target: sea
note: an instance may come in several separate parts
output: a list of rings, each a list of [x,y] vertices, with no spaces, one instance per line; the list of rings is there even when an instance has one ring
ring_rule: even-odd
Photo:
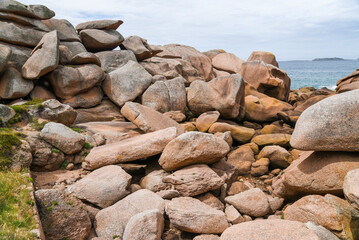
[[[288,75],[291,79],[291,89],[298,89],[302,87],[310,86],[316,88],[316,89],[325,87],[334,90],[336,86],[337,81],[342,78],[352,73],[359,68],[359,60],[341,60],[337,61],[278,61],[279,68],[285,70]]]

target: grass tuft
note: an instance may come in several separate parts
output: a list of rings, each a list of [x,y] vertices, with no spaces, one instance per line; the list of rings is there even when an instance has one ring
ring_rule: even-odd
[[[21,138],[19,137],[19,133],[14,132],[12,129],[4,128],[0,128],[0,170],[3,170],[8,168],[11,163],[11,159],[13,155],[13,147],[15,146],[19,146],[21,143]]]

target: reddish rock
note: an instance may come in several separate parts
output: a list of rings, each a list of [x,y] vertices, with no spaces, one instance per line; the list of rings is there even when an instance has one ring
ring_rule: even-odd
[[[227,123],[221,122],[216,122],[209,128],[208,132],[213,133],[230,131],[233,139],[241,143],[246,143],[250,141],[254,135],[255,134],[255,130],[241,126],[233,125]]]
[[[114,50],[112,51],[106,51],[98,52],[95,54],[100,60],[102,69],[107,73],[109,73],[123,66],[129,62],[131,60],[136,62],[137,61],[135,56],[133,52],[132,51],[124,50]]]
[[[251,61],[256,61],[254,60],[262,61],[268,64],[270,64],[278,68],[278,63],[274,54],[269,52],[259,51],[253,51],[247,60],[248,62]]]
[[[231,53],[221,53],[217,55],[212,59],[212,64],[216,69],[228,72],[232,74],[236,73],[240,73],[240,69],[243,62],[244,64],[244,61],[235,55]]]
[[[100,60],[95,54],[87,52],[82,52],[74,56],[70,59],[70,63],[74,65],[91,64],[95,64],[101,67],[101,62]]]
[[[111,50],[119,46],[124,39],[122,35],[115,30],[107,30],[89,29],[85,29],[80,32],[80,35],[82,42],[88,51],[95,52],[110,50]]]
[[[30,80],[25,80],[22,76],[20,72],[14,68],[10,67],[8,67],[1,76],[0,81],[0,98],[5,99],[14,99],[24,97],[28,95],[32,90],[34,87],[34,83]]]
[[[207,112],[200,115],[196,120],[196,127],[199,131],[203,132],[207,132],[207,131],[218,119],[220,115],[221,114],[217,111],[210,111],[212,112]]]
[[[30,97],[32,99],[38,99],[43,100],[56,99],[56,96],[50,91],[46,88],[38,85],[37,86],[36,85],[32,91],[31,90]]]
[[[100,87],[95,87],[84,93],[81,93],[71,98],[63,100],[62,102],[74,108],[90,108],[99,105],[101,102],[103,97],[103,93]]]
[[[59,40],[64,41],[73,42],[78,41],[76,42],[80,42],[80,38],[72,24],[67,20],[63,19],[55,19],[54,18],[50,19],[41,21],[48,26],[51,30],[56,30],[58,34]]]
[[[75,29],[79,32],[85,29],[96,29],[111,30],[115,30],[124,22],[120,20],[96,20],[94,21],[90,21],[78,24]]]
[[[147,42],[148,41],[138,36],[128,36],[130,37],[126,37],[122,44],[125,48],[125,49],[130,50],[134,53],[138,61],[141,61],[150,57],[155,54],[155,53]]]

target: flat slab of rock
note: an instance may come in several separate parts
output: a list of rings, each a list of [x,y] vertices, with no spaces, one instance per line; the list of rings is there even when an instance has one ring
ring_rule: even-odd
[[[121,114],[143,131],[147,133],[163,129],[170,127],[176,127],[178,134],[179,135],[185,132],[182,126],[172,119],[149,107],[141,105],[142,104],[132,102],[128,102],[121,108]]]
[[[244,100],[245,90],[244,81],[240,74],[234,74],[229,76],[219,77],[212,80],[208,82],[200,81],[194,81],[190,86],[187,93],[188,108],[195,114],[201,114],[205,112],[216,110],[220,112],[221,116],[228,118],[242,118],[244,115]]]
[[[109,165],[98,169],[92,172],[79,181],[69,186],[66,191],[71,194],[82,200],[89,202],[98,206],[104,208],[108,207],[117,202],[127,195],[129,194],[128,187],[132,178],[131,175],[127,174],[121,167],[113,165]]]
[[[193,164],[210,164],[220,160],[222,158],[229,152],[229,147],[227,143],[222,139],[218,138],[211,134],[198,132],[189,132],[183,134],[179,136],[173,140],[165,147],[159,160],[159,164],[167,171],[175,170],[180,168],[186,166]]]
[[[98,29],[111,30],[115,30],[124,22],[120,20],[96,20],[94,21],[90,21],[78,24],[76,27],[76,30],[80,32],[81,31],[85,29]]]
[[[26,96],[31,92],[34,87],[34,85],[33,81],[24,79],[21,74],[18,70],[12,67],[8,67],[1,76],[0,81],[0,98],[5,99],[14,99],[24,97]]]
[[[290,143],[291,135],[287,134],[265,134],[263,135],[259,135],[254,137],[251,141],[259,146],[276,145],[282,146],[285,147],[290,146],[289,141]]]
[[[346,174],[350,171],[359,167],[359,153],[333,152],[305,152],[300,155],[299,159],[295,160],[273,183],[274,192],[278,195],[284,197],[293,197],[308,194],[323,194],[327,193],[334,194],[339,196],[343,194],[343,185]]]
[[[95,64],[101,67],[101,62],[99,58],[94,54],[89,52],[83,52],[73,56],[70,61],[70,63],[75,65],[88,64]]]
[[[344,180],[343,187],[345,197],[352,205],[354,207],[359,210],[359,188],[358,184],[359,180],[359,167],[356,169],[352,170],[347,173]]]
[[[17,45],[29,47],[35,47],[46,33],[47,32],[40,31],[27,27],[21,27],[18,25],[4,21],[0,21],[0,40],[6,42]]]
[[[264,192],[258,188],[253,188],[235,195],[226,197],[225,200],[227,203],[233,205],[240,213],[255,217],[261,217],[267,214],[271,211],[269,203],[268,198]]]
[[[297,221],[305,223],[309,221],[322,226],[330,230],[341,239],[356,239],[358,235],[359,217],[359,211],[355,209],[346,201],[338,197],[328,194],[324,196],[314,195],[305,196],[286,208],[284,211],[284,218],[290,220]]]
[[[165,147],[170,141],[176,137],[177,133],[176,128],[169,128],[134,137],[110,144],[104,145],[99,147],[93,148],[91,152],[87,155],[83,164],[83,168],[91,170],[104,166],[114,164],[128,162],[137,160],[153,156],[162,152]]]
[[[123,66],[129,61],[133,61],[137,62],[136,58],[133,52],[128,50],[114,50],[112,51],[107,51],[97,52],[95,55],[100,59],[102,68],[107,73],[109,73]]]
[[[179,192],[181,196],[194,196],[213,190],[219,189],[224,183],[224,182],[211,168],[204,164],[200,164],[196,165],[192,165],[179,170],[170,175],[163,177],[162,182],[171,184]]]
[[[18,14],[24,16],[26,16],[37,19],[47,19],[51,18],[55,16],[55,13],[44,5],[28,5],[30,6],[25,5],[13,0],[2,0],[0,4],[0,11],[3,12],[9,12]]]
[[[171,200],[166,206],[166,213],[169,217],[171,223],[175,227],[179,229],[187,232],[198,233],[210,233],[217,234],[221,233],[228,227],[228,223],[224,212],[216,209],[212,208],[204,203],[196,199],[188,197],[179,197]]]
[[[97,122],[98,121],[113,121],[111,120],[126,121],[120,113],[120,110],[118,106],[114,104],[109,100],[103,100],[98,106],[86,109],[76,109],[76,110],[78,114],[75,123]]]
[[[135,192],[126,197],[110,207],[104,209],[98,212],[95,218],[95,230],[99,238],[100,237],[112,238],[116,235],[122,238],[126,226],[132,217],[138,214],[147,210],[157,209],[163,215],[164,211],[165,202],[161,197],[149,190],[143,189]]]
[[[267,239],[286,240],[292,239],[301,240],[322,240],[314,232],[306,227],[304,223],[279,219],[277,220],[261,220],[251,221],[234,225],[230,227],[221,235],[220,240],[240,240],[244,239],[259,240]]]
[[[127,102],[132,101],[144,92],[150,85],[152,81],[152,77],[141,65],[136,62],[129,60],[125,65],[110,73],[103,83],[102,87],[106,95],[116,104],[121,107]]]
[[[126,226],[123,237],[123,240],[144,240],[142,239],[151,240],[161,240],[162,233],[164,228],[164,220],[163,213],[156,209],[154,210],[147,210],[133,216],[129,221]]]
[[[86,240],[91,230],[91,222],[88,214],[84,208],[83,210],[83,205],[80,200],[68,195],[61,191],[53,189],[42,189],[35,192],[35,196],[46,239],[63,239],[65,236],[70,239]]]
[[[64,125],[60,123],[48,122],[40,132],[40,136],[46,141],[55,147],[67,154],[71,154],[79,152],[82,148],[85,142],[84,136],[72,130]]]
[[[216,69],[228,72],[232,74],[237,73],[241,72],[240,71],[241,66],[244,61],[235,55],[231,53],[221,53],[217,55],[212,59],[212,64]]]
[[[119,46],[120,44],[124,39],[122,35],[118,32],[115,30],[107,30],[89,29],[85,29],[80,32],[80,35],[82,42],[88,51],[95,52],[102,51],[111,50]]]
[[[327,98],[315,104],[308,108],[302,113],[297,122],[292,136],[291,143],[293,147],[302,150],[325,151],[359,151],[359,144],[357,140],[357,137],[359,133],[359,126],[352,120],[359,117],[359,112],[357,108],[359,101],[359,89],[335,95]]]

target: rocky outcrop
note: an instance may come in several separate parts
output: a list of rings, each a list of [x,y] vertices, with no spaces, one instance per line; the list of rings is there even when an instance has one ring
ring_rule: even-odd
[[[278,63],[274,54],[269,52],[259,51],[253,51],[250,56],[249,56],[247,60],[248,62],[257,60],[258,61],[262,61],[267,64],[270,64],[278,68]]]
[[[343,189],[345,197],[352,205],[355,208],[359,210],[359,188],[357,184],[357,183],[359,179],[359,167],[357,168],[352,170],[347,173],[344,179],[343,185]]]
[[[24,97],[26,96],[31,92],[34,87],[34,83],[30,80],[25,80],[17,69],[10,67],[8,67],[1,76],[0,81],[0,98],[5,99],[14,99]]]
[[[240,69],[243,62],[244,64],[244,61],[233,54],[231,53],[221,53],[212,58],[212,65],[217,69],[223,71],[225,71],[232,74],[239,73],[240,73]]]

